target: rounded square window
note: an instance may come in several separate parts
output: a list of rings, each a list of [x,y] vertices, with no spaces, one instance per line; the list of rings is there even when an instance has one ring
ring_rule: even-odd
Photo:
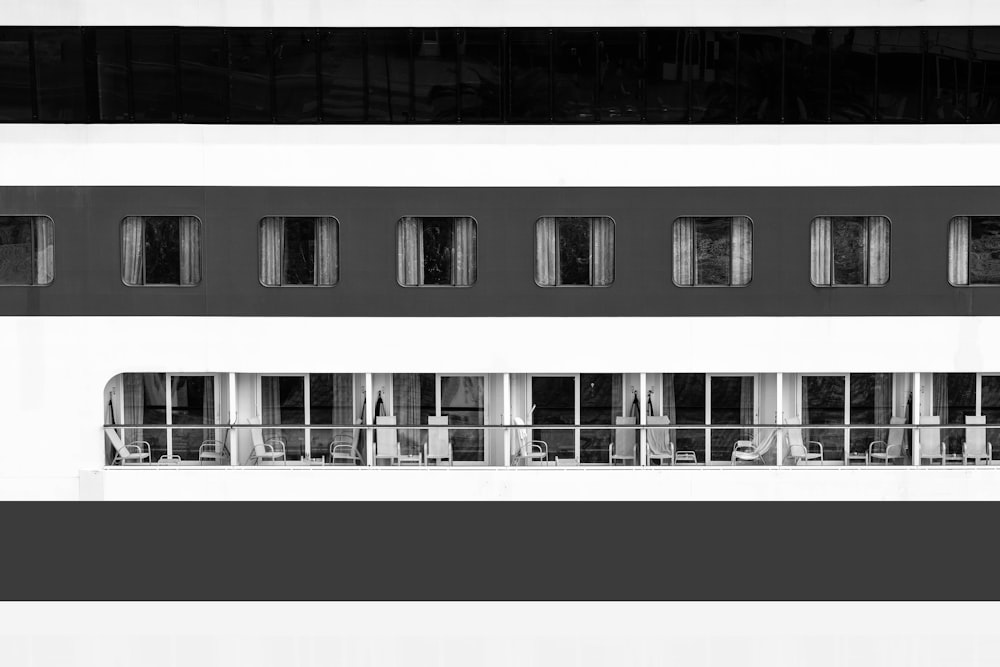
[[[326,287],[335,285],[339,279],[339,220],[329,216],[270,216],[261,219],[259,230],[259,281],[266,287],[303,286]]]
[[[406,216],[397,221],[397,282],[403,287],[465,287],[474,284],[477,279],[477,223],[474,218],[453,216]]]
[[[753,232],[751,219],[745,216],[700,216],[676,218],[673,223],[673,283],[681,287],[711,286],[726,287],[740,287],[748,285],[752,277]]]
[[[1000,285],[1000,216],[956,216],[949,221],[948,262],[948,281],[954,286],[983,285]]]
[[[44,216],[0,216],[0,286],[42,286],[51,284],[54,276],[54,226],[51,218]]]
[[[202,235],[201,222],[196,216],[128,216],[121,221],[121,261],[122,281],[129,286],[194,286],[201,282]]]
[[[585,216],[561,217],[552,216],[538,218],[535,225],[535,283],[543,287],[580,286],[608,286],[613,283],[615,275],[615,224],[612,218],[604,216],[589,217]]]
[[[890,220],[884,216],[821,216],[813,219],[811,226],[811,281],[814,286],[882,286],[888,282],[890,266]]]

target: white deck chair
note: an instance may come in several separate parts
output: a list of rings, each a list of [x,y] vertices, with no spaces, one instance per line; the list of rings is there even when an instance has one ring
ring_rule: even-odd
[[[903,439],[905,431],[902,429],[890,429],[887,436],[887,441],[876,440],[870,443],[868,451],[868,459],[870,463],[879,462],[888,465],[891,460],[903,459]],[[900,425],[905,423],[905,418],[894,416],[890,420],[890,425]]]
[[[817,441],[810,441],[806,444],[803,440],[801,428],[785,428],[788,447],[788,453],[791,458],[795,459],[796,465],[801,462],[818,461],[822,464],[823,458],[823,444]],[[797,415],[786,418],[786,424],[793,425],[801,425],[801,417]],[[817,447],[819,452],[811,450],[813,446]]]
[[[630,461],[632,466],[636,464],[636,454],[635,435],[638,430],[634,427],[636,423],[636,418],[630,416],[624,417],[620,416],[616,418],[616,425],[630,425],[634,428],[615,428],[615,440],[609,446],[609,463],[613,466],[617,460],[627,466]]]
[[[766,464],[764,457],[770,450],[777,438],[777,429],[772,429],[770,433],[763,439],[759,441],[749,440],[739,440],[735,442],[731,458],[732,466],[741,461],[758,462],[762,464]]]
[[[275,462],[280,461],[284,464],[286,453],[285,442],[280,438],[272,437],[265,440],[263,437],[263,429],[259,428],[250,428],[253,448],[249,460],[255,465],[264,462]],[[258,425],[262,424],[260,416],[255,416],[248,419],[248,423]]]
[[[662,466],[664,463],[675,464],[675,444],[669,440],[669,430],[665,428],[655,428],[660,425],[665,426],[670,424],[670,420],[667,415],[647,416],[647,463],[657,460]]]
[[[200,465],[206,462],[216,465],[222,464],[225,456],[228,451],[224,442],[216,439],[205,439],[199,447],[198,461]]]
[[[556,467],[568,467],[579,466],[579,462],[574,458],[561,458],[557,456],[555,459],[555,463]]]
[[[330,460],[332,465],[364,465],[364,461],[354,444],[355,440],[353,435],[348,433],[338,433],[334,435],[330,445]]]
[[[111,464],[112,466],[116,464],[125,465],[123,464],[151,463],[151,451],[150,444],[146,441],[135,441],[125,444],[122,438],[115,429],[105,429],[105,432],[117,452]]]
[[[429,464],[432,459],[437,463],[446,459],[450,465],[453,465],[452,449],[449,429],[445,428],[432,428],[428,430],[428,436],[427,453],[426,457]],[[449,422],[449,417],[445,415],[443,416],[428,416],[428,425],[433,426],[447,426]]]
[[[398,432],[396,428],[396,416],[376,416],[376,451],[375,456],[376,462],[381,459],[388,459],[391,465],[401,465],[405,463],[411,463],[420,464],[422,459],[421,454],[403,454],[398,439]]]
[[[979,465],[980,460],[989,466],[992,459],[992,445],[987,440],[985,416],[966,416],[965,418],[966,425],[965,432],[965,440],[963,444],[963,464],[967,464],[971,459],[974,465]]]
[[[936,459],[941,461],[942,465],[944,464],[944,449],[941,439],[941,431],[937,428],[919,428],[920,444],[920,457],[921,461],[928,460],[932,462]],[[940,424],[940,417],[937,415],[920,415],[920,424],[935,425]]]
[[[518,427],[515,432],[518,440],[517,447],[514,457],[514,465],[535,461],[542,462],[547,461],[548,457],[548,444],[543,440],[530,440],[529,429],[524,428],[525,424],[523,420],[519,417],[514,417],[513,421]]]

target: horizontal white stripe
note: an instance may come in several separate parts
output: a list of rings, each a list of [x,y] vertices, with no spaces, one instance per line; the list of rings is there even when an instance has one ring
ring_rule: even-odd
[[[495,0],[366,0],[362,2],[313,0],[174,0],[168,2],[142,0],[8,0],[0,12],[0,25],[174,25],[273,26],[669,26],[935,25],[1000,24],[1000,6],[988,0],[839,0],[833,3],[828,0],[602,0]]]
[[[1000,146],[1000,126],[445,126],[210,126],[188,125],[0,125],[0,144],[12,159],[0,161],[0,185],[411,186],[794,186],[997,185],[993,164]]]

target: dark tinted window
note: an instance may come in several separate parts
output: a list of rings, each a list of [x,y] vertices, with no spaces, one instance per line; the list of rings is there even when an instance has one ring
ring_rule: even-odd
[[[830,31],[827,27],[817,29],[790,29],[786,31],[785,50],[785,84],[784,88],[785,108],[785,122],[827,122],[829,111],[830,66]]]
[[[731,224],[728,218],[698,218],[694,226],[695,270],[695,284],[704,285],[730,285],[731,248]]]
[[[558,220],[558,230],[557,234],[559,270],[559,284],[566,285],[590,285],[591,242],[590,237],[590,220],[582,219],[564,218]]]
[[[501,31],[496,29],[469,29],[462,30],[459,44],[461,65],[461,112],[463,121],[493,122],[501,120]]]
[[[321,65],[322,111],[324,122],[364,121],[366,108],[364,50],[363,34],[361,30],[330,30],[323,33],[321,39]]]
[[[368,38],[367,53],[369,106],[368,113],[368,121],[396,123],[413,120],[410,103],[411,99],[410,54],[409,31],[405,29],[374,29],[367,31]]]
[[[691,68],[688,55],[695,32],[687,30],[669,28],[671,29],[650,29],[646,35],[646,119],[652,122],[687,122],[689,114],[689,98],[691,83]]]
[[[1000,121],[1000,28],[974,28],[970,98],[971,116],[972,122],[993,123]]]
[[[0,28],[0,121],[16,121],[33,120],[30,79],[29,30],[20,28]]]
[[[994,217],[971,217],[969,227],[969,255],[968,259],[969,283],[974,284],[1000,284],[1000,218]]]
[[[867,227],[863,218],[854,219],[843,217],[832,220],[833,278],[833,284],[855,285],[866,283],[867,242]]]
[[[777,123],[782,121],[782,58],[783,44],[782,31],[778,29],[762,29],[758,30],[739,30],[739,121],[749,123],[759,122],[768,123]]]
[[[122,28],[94,29],[94,36],[96,68],[98,92],[98,113],[101,121],[129,121],[127,46],[127,31]]]
[[[34,33],[34,47],[39,121],[86,122],[86,115],[83,70],[83,47],[81,30],[77,28],[37,28]]]
[[[315,30],[275,30],[273,34],[274,62],[276,97],[275,117],[279,123],[313,123],[317,122],[319,112],[317,98],[317,39]]]
[[[544,29],[512,29],[508,34],[510,73],[509,89],[510,94],[508,119],[512,121],[523,121],[544,122],[550,119],[550,64],[549,31]]]
[[[706,423],[706,398],[705,375],[701,373],[677,373],[664,375],[664,384],[672,383],[674,415],[670,415],[670,406],[665,398],[665,414],[671,417],[672,422],[679,425],[700,425]],[[705,462],[705,438],[704,431],[700,429],[674,430],[676,451],[681,452],[685,451],[694,452],[699,463]]]
[[[0,285],[45,285],[52,282],[54,270],[53,260],[54,242],[53,222],[50,218],[42,216],[0,216]]]
[[[924,70],[924,100],[925,106],[924,121],[938,123],[965,122],[968,117],[969,87],[970,31],[966,28],[934,28],[927,31],[926,44],[926,56]]]
[[[835,28],[831,32],[831,115],[834,123],[870,122],[874,119],[875,63],[875,29]]]
[[[731,31],[707,30],[697,30],[693,36],[690,53],[691,62],[690,73],[692,80],[691,118],[693,122],[720,123],[735,121],[737,86],[737,34]]]
[[[904,29],[884,29],[879,31],[878,82],[878,108],[879,120],[885,122],[919,122],[922,116],[923,40],[921,30],[914,28]]]
[[[452,268],[453,264],[452,253],[454,229],[454,222],[450,220],[441,220],[432,218],[423,220],[423,285],[449,285],[453,283],[452,276]]]
[[[555,121],[578,122],[591,122],[595,120],[597,84],[597,51],[594,31],[572,30],[554,30],[553,70],[554,100],[553,117]]]
[[[271,106],[271,63],[268,30],[229,30],[229,41],[231,76],[230,81],[230,117],[235,122],[270,122],[272,113]]]
[[[132,29],[131,34],[131,45],[132,89],[134,112],[134,120],[152,122],[174,121],[177,117],[176,91],[177,87],[176,70],[175,31],[171,29]]]
[[[641,103],[642,84],[641,55],[641,33],[636,30],[617,30],[612,29],[599,31],[599,61],[598,65],[599,93],[598,111],[601,122],[640,121],[642,112]]]
[[[228,53],[226,35],[222,29],[192,29],[180,30],[179,52],[183,115],[185,122],[202,123],[223,122],[227,119],[229,79]]]
[[[284,272],[285,284],[300,285],[310,285],[314,284],[315,264],[315,242],[316,224],[312,218],[286,218],[284,222]]]
[[[580,424],[604,425],[613,424],[620,411],[621,395],[620,375],[580,373]],[[586,464],[609,463],[608,443],[614,441],[615,431],[610,429],[580,429],[580,462]]]
[[[150,217],[145,220],[144,254],[145,268],[145,284],[180,284],[180,241],[179,220],[175,217]]]
[[[414,54],[414,97],[415,119],[419,121],[440,122],[455,122],[458,116],[457,96],[458,84],[458,51],[457,34],[454,29],[419,28],[413,30],[414,38],[413,48]]]

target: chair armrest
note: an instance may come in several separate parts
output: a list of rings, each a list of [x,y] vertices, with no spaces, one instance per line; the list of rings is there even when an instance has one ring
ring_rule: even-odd
[[[819,452],[822,456],[823,452],[823,444],[817,441],[808,441],[806,448],[808,452],[808,447],[812,445],[816,445],[819,449]]]
[[[285,451],[285,443],[282,439],[274,437],[276,438],[270,438],[264,443],[266,447],[267,446],[271,447],[272,451],[280,450],[283,454]]]
[[[752,442],[745,444],[740,444],[738,441],[734,446],[734,451],[746,450],[749,451],[754,451],[755,447]]]
[[[875,448],[878,444],[879,450],[884,451],[888,451],[888,445],[885,441],[877,440],[870,443],[868,450],[869,454],[875,453]]]

